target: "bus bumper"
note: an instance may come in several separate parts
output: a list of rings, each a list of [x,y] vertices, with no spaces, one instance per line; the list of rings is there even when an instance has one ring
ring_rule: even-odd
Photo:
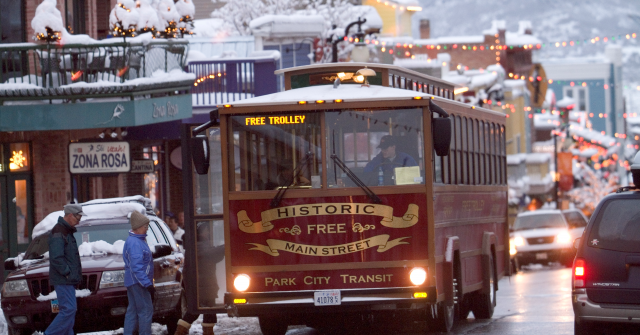
[[[423,309],[437,301],[437,292],[435,287],[407,287],[399,288],[361,289],[340,290],[341,300],[340,305],[322,306],[314,306],[314,291],[253,292],[239,293],[225,293],[225,303],[229,316],[244,317],[269,315],[277,311],[277,314],[286,314],[325,313],[364,312],[374,311]],[[415,292],[427,292],[426,298],[413,298]],[[235,303],[236,299],[244,299],[246,303]]]

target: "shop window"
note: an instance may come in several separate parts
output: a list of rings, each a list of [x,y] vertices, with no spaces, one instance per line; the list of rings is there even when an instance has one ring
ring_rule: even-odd
[[[158,171],[162,165],[161,164],[161,146],[150,146],[143,148],[143,158],[153,160],[155,171],[153,172],[144,174],[144,196],[150,199],[155,211],[156,211],[160,208],[161,198],[160,175],[160,171]]]
[[[14,199],[16,211],[17,243],[20,244],[25,244],[29,243],[29,225],[27,213],[27,179],[15,180],[15,199]]]
[[[10,147],[9,168],[10,172],[19,172],[30,171],[31,169],[29,143],[11,143]]]

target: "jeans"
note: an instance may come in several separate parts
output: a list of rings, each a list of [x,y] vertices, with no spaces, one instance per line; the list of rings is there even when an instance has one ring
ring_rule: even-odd
[[[153,305],[150,292],[139,284],[134,284],[134,285],[127,287],[128,307],[125,316],[124,335],[130,335],[137,330],[139,335],[151,335],[151,328],[153,313]]]
[[[73,329],[74,325],[77,306],[75,291],[75,287],[72,285],[56,285],[54,286],[57,297],[59,308],[59,313],[54,319],[45,331],[45,335],[73,335],[74,333]]]

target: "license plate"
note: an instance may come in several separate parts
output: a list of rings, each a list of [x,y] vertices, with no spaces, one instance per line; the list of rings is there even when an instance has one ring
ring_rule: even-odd
[[[314,305],[317,306],[341,305],[341,298],[339,290],[327,290],[323,291],[314,291]]]
[[[547,253],[536,253],[536,259],[539,260],[544,260],[548,259],[548,257]]]
[[[52,313],[58,313],[59,311],[59,307],[58,300],[56,299],[51,301],[51,309]]]

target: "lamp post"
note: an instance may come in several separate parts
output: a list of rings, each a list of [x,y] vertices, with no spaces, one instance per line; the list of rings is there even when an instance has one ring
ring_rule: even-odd
[[[349,31],[354,25],[358,24],[358,30],[356,34],[357,38],[359,42],[364,38],[364,34],[361,29],[361,25],[365,23],[366,19],[357,18],[359,20],[349,23],[345,29],[345,35],[339,38],[332,38],[336,35],[332,35],[329,40],[332,44],[332,62],[337,63],[338,61],[338,53],[337,44],[342,41],[345,37],[349,36]]]

